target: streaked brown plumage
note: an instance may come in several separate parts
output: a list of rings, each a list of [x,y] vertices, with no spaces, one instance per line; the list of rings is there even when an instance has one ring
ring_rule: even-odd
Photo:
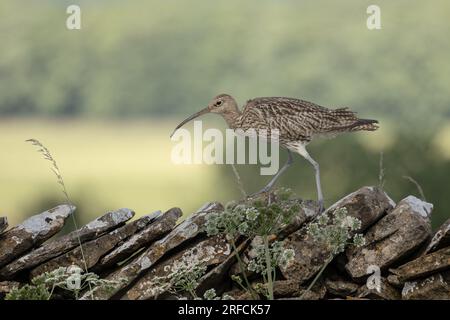
[[[215,97],[206,108],[188,118],[178,125],[175,131],[187,122],[205,113],[217,113],[223,116],[230,128],[235,130],[240,129],[244,131],[256,130],[257,133],[266,137],[277,130],[280,145],[287,148],[289,157],[287,162],[272,179],[269,183],[261,192],[266,192],[272,187],[276,180],[292,163],[292,155],[290,151],[298,153],[304,157],[314,166],[316,173],[316,182],[319,201],[323,210],[323,198],[320,183],[320,173],[319,166],[315,160],[311,158],[304,147],[316,137],[333,137],[341,133],[359,131],[373,131],[378,129],[377,120],[358,119],[355,113],[346,108],[329,109],[310,102],[294,98],[278,97],[265,97],[248,100],[241,113],[234,98],[226,94],[222,94]]]

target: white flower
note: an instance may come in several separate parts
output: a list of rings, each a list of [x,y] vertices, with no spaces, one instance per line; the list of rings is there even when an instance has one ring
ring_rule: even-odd
[[[246,218],[251,221],[255,221],[259,215],[259,211],[256,208],[252,207],[251,208],[247,208],[246,213]]]
[[[208,300],[212,300],[216,298],[216,292],[214,288],[212,288],[205,291],[204,296],[203,294],[204,299]]]

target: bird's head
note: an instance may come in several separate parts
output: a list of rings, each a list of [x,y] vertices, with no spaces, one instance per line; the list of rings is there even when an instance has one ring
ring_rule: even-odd
[[[206,108],[203,109],[187,118],[183,121],[176,127],[171,135],[171,138],[177,129],[178,129],[188,122],[204,114],[209,113],[213,113],[224,114],[238,110],[236,102],[233,97],[227,94],[220,94],[212,99]]]
[[[217,113],[221,114],[229,112],[234,111],[237,109],[237,104],[233,97],[227,94],[220,94],[212,99],[208,105],[207,109],[212,113]]]

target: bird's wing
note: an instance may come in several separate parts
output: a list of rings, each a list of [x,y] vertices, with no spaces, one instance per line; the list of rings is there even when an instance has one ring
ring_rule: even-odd
[[[354,123],[357,119],[356,114],[346,108],[342,108],[334,110],[323,107],[314,103],[294,98],[274,97],[268,97],[266,98],[256,98],[248,101],[243,110],[243,117],[244,127],[250,128],[252,123],[258,128],[266,127],[270,129],[278,129],[281,135],[287,136],[292,139],[307,140],[313,136],[319,134],[324,134],[341,131],[344,128]]]
[[[271,109],[275,112],[279,110],[283,109],[284,112],[288,112],[290,110],[299,112],[306,111],[320,110],[325,111],[329,109],[307,101],[294,98],[280,97],[261,97],[248,100],[244,108],[244,112],[248,109],[254,108],[265,109]]]

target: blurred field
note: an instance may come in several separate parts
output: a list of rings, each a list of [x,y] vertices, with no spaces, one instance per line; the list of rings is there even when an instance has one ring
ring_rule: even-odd
[[[219,176],[217,169],[212,166],[204,167],[199,165],[185,166],[178,166],[171,163],[170,154],[172,143],[169,138],[170,127],[163,121],[100,122],[68,120],[2,120],[0,124],[0,143],[2,150],[0,161],[0,215],[6,214],[12,226],[19,222],[26,216],[64,201],[48,162],[43,160],[32,145],[24,142],[28,138],[37,138],[48,147],[57,161],[63,174],[69,192],[79,207],[79,220],[85,222],[95,216],[102,214],[105,210],[126,207],[133,209],[139,214],[145,214],[157,209],[165,210],[172,206],[181,206],[184,211],[189,212],[199,206],[208,199],[223,198],[227,193],[219,195],[211,186],[217,185]]]

